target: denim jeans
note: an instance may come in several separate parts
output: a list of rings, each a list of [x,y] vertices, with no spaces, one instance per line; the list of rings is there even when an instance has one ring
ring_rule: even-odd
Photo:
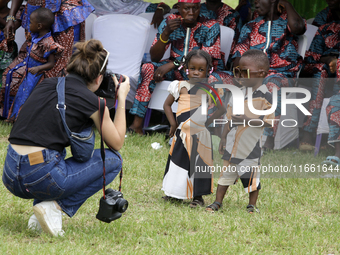
[[[87,199],[97,192],[102,189],[103,181],[103,166],[99,148],[95,150],[92,158],[85,162],[79,162],[71,157],[65,160],[66,150],[61,153],[54,150],[46,149],[42,151],[45,162],[31,166],[27,155],[20,155],[9,145],[7,151],[2,180],[7,189],[16,196],[26,199],[34,199],[34,205],[42,201],[51,200],[55,200],[66,214],[71,217],[75,214],[80,207]],[[122,167],[122,161],[118,152],[106,149],[105,152],[106,184],[111,183],[120,171]]]

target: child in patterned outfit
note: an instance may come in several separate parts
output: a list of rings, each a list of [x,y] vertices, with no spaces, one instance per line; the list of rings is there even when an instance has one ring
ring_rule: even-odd
[[[249,22],[243,26],[238,42],[233,52],[234,66],[237,67],[239,58],[249,49],[259,49],[266,53],[270,62],[270,69],[266,78],[265,83],[270,92],[277,87],[278,95],[278,106],[275,112],[275,118],[279,121],[281,114],[281,87],[294,86],[294,82],[303,60],[298,51],[298,35],[305,34],[307,23],[296,11],[291,3],[286,0],[255,0],[255,10],[259,16],[255,19]],[[278,125],[278,121],[276,121],[272,128],[265,128],[265,134],[268,138],[263,146],[267,149],[274,149],[274,139]]]
[[[56,43],[51,35],[50,29],[54,22],[54,15],[48,8],[39,8],[31,13],[30,18],[31,21],[30,28],[32,38],[31,43],[27,45],[28,49],[27,54],[23,60],[20,58],[15,59],[11,65],[7,68],[2,80],[7,85],[2,88],[0,96],[0,106],[3,106],[0,112],[3,117],[7,118],[9,122],[14,122],[19,112],[20,108],[24,103],[36,85],[40,83],[44,79],[46,71],[52,69],[55,64],[55,55],[62,53],[63,47]],[[14,88],[16,88],[15,98],[12,100]],[[22,46],[25,47],[26,43]]]
[[[245,95],[244,108],[244,115],[232,115],[233,100],[230,100],[227,109],[227,116],[228,124],[225,125],[219,146],[219,151],[223,156],[224,163],[223,170],[219,179],[216,195],[216,200],[211,205],[207,206],[206,210],[211,212],[218,211],[222,206],[223,199],[229,186],[235,184],[239,177],[246,192],[249,193],[249,203],[246,210],[250,213],[259,212],[256,206],[259,190],[261,189],[259,168],[261,153],[261,147],[260,139],[263,132],[264,126],[270,126],[271,122],[274,118],[274,113],[263,116],[256,115],[251,112],[248,107],[248,99],[250,95],[248,93],[252,93],[251,101],[256,110],[266,110],[271,109],[271,102],[272,98],[266,86],[263,82],[269,70],[269,63],[267,55],[259,50],[253,49],[244,53],[239,62],[239,67],[234,68],[235,77],[240,78],[239,81],[243,86],[243,94]]]
[[[203,195],[207,195],[212,193],[212,181],[210,171],[202,173],[195,170],[198,168],[206,168],[212,165],[211,135],[206,127],[211,124],[213,119],[221,116],[225,111],[225,107],[217,103],[218,110],[207,120],[207,116],[201,113],[201,108],[202,94],[205,94],[206,88],[200,86],[199,82],[206,80],[212,70],[212,60],[210,54],[202,50],[193,50],[187,56],[184,66],[190,81],[174,81],[168,86],[169,95],[164,104],[164,110],[171,126],[169,136],[174,138],[170,150],[163,180],[163,185],[162,190],[165,192],[164,201],[174,201],[184,199],[193,199],[189,206],[193,208],[204,205]],[[171,107],[175,100],[179,102],[175,120]]]

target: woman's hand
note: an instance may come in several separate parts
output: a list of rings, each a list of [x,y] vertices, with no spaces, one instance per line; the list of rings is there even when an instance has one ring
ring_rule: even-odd
[[[124,100],[124,102],[130,89],[130,80],[128,76],[124,75],[122,76],[125,78],[124,82],[121,83],[119,88],[118,91],[118,100]],[[115,81],[114,79],[116,85],[117,84],[118,84],[118,82],[115,76],[114,78],[116,79]],[[116,88],[117,90],[117,85]],[[116,84],[116,81],[117,81],[117,82]]]
[[[154,78],[155,82],[159,82],[163,81],[163,76],[170,71],[176,67],[174,66],[173,62],[169,62],[169,63],[163,65],[159,67],[155,70],[153,80]]]
[[[15,26],[14,21],[10,20],[11,21],[8,21],[3,31],[4,31],[5,38],[9,41],[13,41],[15,38]]]

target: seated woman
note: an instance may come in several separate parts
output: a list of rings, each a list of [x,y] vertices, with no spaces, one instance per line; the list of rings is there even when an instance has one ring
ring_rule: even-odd
[[[305,34],[307,23],[295,10],[291,3],[286,0],[255,0],[255,9],[259,16],[255,19],[249,22],[243,26],[239,39],[234,51],[234,66],[237,67],[239,60],[243,53],[251,49],[257,49],[261,50],[267,54],[270,61],[270,68],[267,76],[264,81],[271,93],[274,87],[278,89],[278,102],[275,114],[275,119],[280,119],[281,111],[281,97],[280,88],[295,85],[291,79],[296,78],[297,73],[300,69],[302,62],[302,58],[298,53],[298,35]],[[265,128],[264,134],[268,137],[264,146],[265,149],[274,149],[274,139],[278,125],[276,120],[273,128]]]
[[[26,199],[34,199],[33,206],[34,213],[29,221],[29,227],[42,230],[54,236],[63,235],[62,224],[62,211],[70,217],[75,214],[83,203],[103,187],[103,164],[100,149],[95,149],[92,156],[88,161],[82,162],[76,161],[74,157],[65,158],[66,154],[66,147],[70,145],[70,141],[63,124],[60,113],[56,106],[58,102],[56,87],[59,78],[50,78],[44,80],[32,93],[22,108],[10,133],[8,150],[4,166],[2,179],[5,186],[13,195]],[[94,124],[102,132],[105,143],[112,149],[106,149],[106,184],[111,183],[120,171],[122,167],[122,159],[118,152],[123,146],[126,131],[125,108],[125,100],[130,87],[128,76],[118,91],[118,105],[114,120],[112,121],[106,106],[101,126],[98,102],[99,98],[93,93],[99,88],[106,70],[108,53],[103,47],[100,41],[92,39],[86,42],[80,42],[75,45],[75,50],[67,67],[68,74],[65,80],[65,112],[67,125],[71,131],[78,133]]]
[[[178,70],[184,55],[194,49],[201,49],[209,53],[213,59],[213,71],[209,77],[209,84],[218,81],[222,83],[232,84],[231,75],[225,72],[220,72],[225,69],[220,49],[220,25],[215,21],[211,20],[201,23],[199,20],[200,4],[200,0],[179,0],[178,7],[179,14],[172,14],[159,25],[158,32],[151,48],[150,52],[152,63],[143,64],[133,105],[130,110],[130,114],[134,115],[134,120],[129,130],[143,135],[142,126],[144,117],[153,91],[157,83],[163,80],[187,80],[188,78],[184,69]],[[161,61],[164,54],[171,43],[170,59]],[[188,38],[188,42],[187,52],[185,52],[185,39]],[[189,29],[188,37],[186,34]]]

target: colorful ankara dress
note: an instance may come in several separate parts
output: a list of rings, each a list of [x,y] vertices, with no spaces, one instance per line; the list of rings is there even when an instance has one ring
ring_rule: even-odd
[[[87,0],[67,0],[63,1],[55,0],[28,0],[22,15],[21,17],[22,21],[22,27],[29,31],[30,18],[30,14],[36,9],[43,7],[50,9],[55,15],[55,21],[52,27],[52,34],[54,41],[64,47],[64,50],[62,54],[56,61],[56,63],[53,68],[46,73],[46,77],[56,77],[65,75],[65,68],[72,54],[72,47],[75,42],[85,40],[85,19],[95,10],[88,2]]]
[[[339,51],[340,43],[339,30],[340,32],[340,21],[334,22],[321,26],[316,33],[309,49],[306,53],[304,72],[313,78],[312,83],[312,92],[311,99],[309,103],[309,110],[312,115],[307,117],[302,130],[309,132],[315,132],[318,124],[321,109],[325,93],[326,87],[333,86],[333,93],[335,94],[340,90],[339,85],[335,84],[333,79],[327,79],[335,76],[335,74],[331,74],[328,65],[321,62],[320,60],[322,56],[330,55],[334,50]]]
[[[340,17],[339,17],[331,12],[331,10],[327,7],[317,14],[312,24],[318,27],[319,27],[326,24],[330,23],[334,21],[339,21]]]
[[[169,86],[168,90],[170,94],[174,96],[175,100],[178,100],[178,107],[176,115],[177,121],[179,125],[175,132],[169,154],[164,176],[162,189],[165,193],[168,196],[180,199],[190,199],[196,196],[206,195],[212,193],[213,185],[211,174],[207,166],[212,166],[211,136],[205,125],[206,119],[206,115],[201,114],[201,96],[196,95],[198,87],[190,84],[186,81],[173,81]],[[182,87],[187,87],[188,94],[179,94]]]
[[[46,63],[49,56],[52,54],[60,55],[63,51],[63,47],[56,43],[53,39],[50,32],[41,38],[37,38],[38,34],[32,34],[32,39],[28,45],[28,51],[24,59],[16,58],[9,66],[4,73],[3,77],[3,84],[7,84],[1,89],[0,100],[0,107],[1,105],[0,113],[2,117],[7,118],[13,121],[15,120],[21,107],[27,99],[36,85],[40,83],[45,77],[44,73],[32,74],[28,72],[29,68],[41,65]],[[24,45],[26,45],[26,41]]]
[[[132,114],[144,118],[152,93],[156,85],[155,81],[153,80],[154,70],[158,67],[163,65],[176,59],[180,61],[183,58],[186,33],[187,28],[181,25],[181,26],[172,32],[169,37],[169,41],[166,46],[166,50],[171,44],[170,59],[159,62],[158,63],[154,62],[143,64],[133,105],[129,112]],[[209,77],[208,83],[219,82],[228,84],[232,84],[232,77],[230,73],[226,72],[221,72],[224,68],[224,59],[222,59],[220,48],[220,26],[216,21],[210,20],[202,23],[197,21],[196,26],[190,29],[190,33],[188,51],[189,52],[195,49],[200,49],[209,53],[213,59],[214,72]],[[164,77],[165,80],[188,80],[185,70],[181,70],[173,70],[167,73]],[[180,14],[171,14],[168,18],[163,20],[158,29],[158,32],[154,41],[153,45],[159,40],[160,34],[162,34],[167,24],[167,20],[181,18]]]
[[[264,17],[260,16],[244,25],[242,29],[238,42],[234,50],[233,58],[240,57],[247,51],[250,49],[258,49],[264,51],[268,56],[270,63],[270,69],[268,74],[264,81],[271,93],[274,87],[276,87],[278,91],[278,104],[275,113],[275,118],[280,120],[281,110],[281,94],[280,87],[294,86],[293,78],[296,78],[297,73],[299,70],[302,63],[302,58],[298,53],[298,37],[292,33],[288,23],[288,17],[286,11],[276,20],[272,21],[271,27],[268,20],[267,22]],[[275,136],[278,124],[278,121],[275,122],[274,128],[266,128],[264,133],[268,136]]]
[[[329,129],[328,142],[330,145],[334,147],[334,143],[336,142],[340,142],[340,89],[335,96],[334,94],[330,99],[330,101],[326,109],[328,120]],[[340,86],[340,58],[339,56],[337,63],[337,69],[336,73],[337,79],[338,89]]]
[[[242,28],[242,21],[240,17],[240,14],[232,8],[226,4],[223,3],[222,7],[217,10],[219,11],[215,12],[207,9],[206,3],[202,3],[200,9],[200,13],[199,17],[201,22],[203,22],[209,20],[215,20],[221,25],[229,27],[235,31],[234,40],[233,44],[231,48],[231,53],[234,48],[236,43],[237,43],[240,32]]]

